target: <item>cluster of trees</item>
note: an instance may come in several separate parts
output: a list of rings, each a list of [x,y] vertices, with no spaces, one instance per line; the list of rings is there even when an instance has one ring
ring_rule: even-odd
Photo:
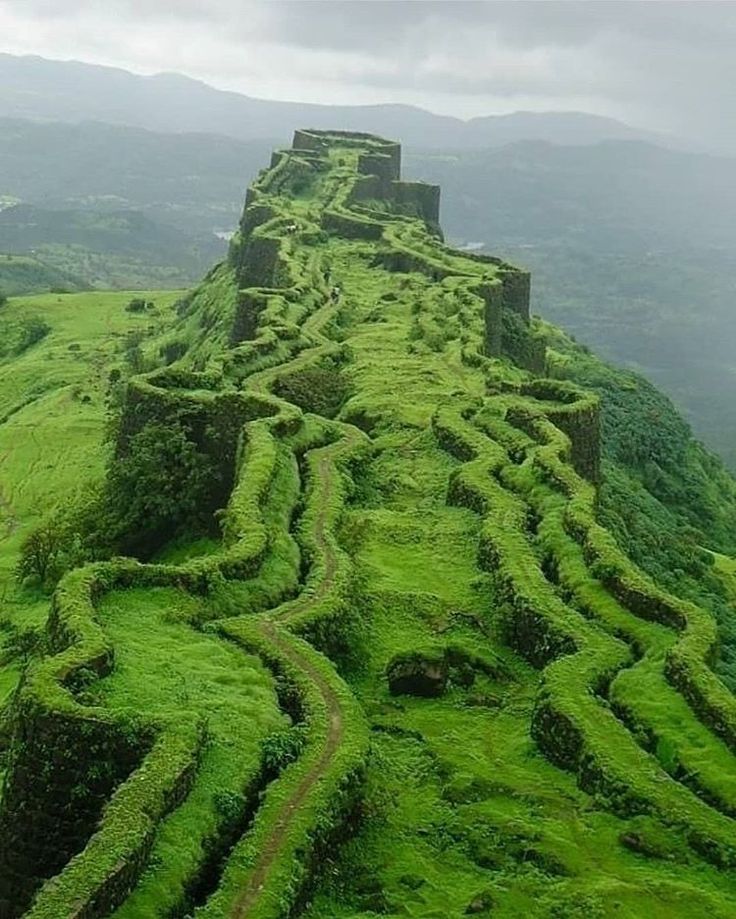
[[[126,311],[133,313],[139,313],[152,310],[154,309],[154,305],[153,301],[148,301],[143,298],[132,298],[125,307]]]
[[[124,452],[119,451],[111,458],[103,484],[78,495],[76,499],[54,512],[24,538],[16,571],[19,580],[38,584],[50,590],[67,571],[86,562],[109,558],[117,554],[148,557],[170,538],[186,529],[197,530],[205,525],[202,509],[206,506],[211,484],[217,473],[212,462],[192,440],[189,433],[177,418],[169,422],[148,425],[131,437]]]
[[[20,320],[4,319],[0,327],[0,358],[11,357],[17,357],[46,337],[51,331],[50,325],[41,318],[32,316],[24,316]]]
[[[336,366],[326,365],[319,367],[309,367],[294,373],[284,375],[279,378],[275,388],[278,395],[305,410],[331,418],[335,417],[350,394],[349,384]]]

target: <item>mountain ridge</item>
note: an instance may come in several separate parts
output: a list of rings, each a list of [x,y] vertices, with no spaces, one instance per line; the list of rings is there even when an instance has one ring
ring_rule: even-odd
[[[176,132],[196,130],[224,134],[246,140],[261,138],[285,140],[294,123],[312,124],[316,128],[346,127],[402,136],[408,146],[472,148],[501,145],[529,135],[567,143],[593,143],[605,137],[635,137],[665,144],[682,142],[677,139],[634,128],[611,118],[578,112],[528,113],[480,116],[465,120],[398,103],[346,106],[258,99],[230,90],[219,90],[200,80],[180,74],[166,73],[144,76],[119,68],[74,61],[57,61],[36,56],[16,56],[0,53],[0,115],[50,120],[98,120]]]
[[[185,297],[102,295],[108,307],[90,310],[91,294],[8,304],[0,323],[16,337],[0,356],[0,395],[17,400],[0,431],[0,447],[27,422],[50,385],[73,413],[101,425],[106,405],[117,407],[103,479],[40,525],[61,535],[58,555],[44,563],[26,532],[10,600],[20,623],[37,607],[42,586],[55,591],[43,635],[5,623],[11,646],[4,786],[0,814],[0,916],[51,919],[82,912],[90,919],[195,915],[200,919],[279,919],[298,910],[307,919],[335,919],[410,911],[417,915],[580,916],[728,919],[735,894],[736,628],[727,602],[736,538],[736,481],[691,436],[666,399],[638,377],[608,367],[530,311],[530,275],[497,256],[455,251],[441,240],[438,187],[400,178],[400,145],[370,135],[302,130],[253,182],[227,256]],[[68,415],[46,411],[21,441],[40,453],[15,465],[26,486],[12,489],[17,530],[31,480],[46,485],[50,470],[69,465],[44,431]],[[97,350],[74,334],[80,317],[97,322]],[[80,361],[98,369],[70,392],[69,374]]]

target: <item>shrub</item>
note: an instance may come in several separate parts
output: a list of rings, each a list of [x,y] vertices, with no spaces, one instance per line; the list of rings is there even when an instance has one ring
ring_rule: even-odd
[[[141,347],[141,343],[144,337],[142,330],[134,330],[127,335],[125,343],[125,360],[129,367],[132,374],[138,374],[144,371],[145,359]]]
[[[244,796],[236,792],[222,789],[216,792],[214,796],[214,801],[216,809],[228,825],[233,825],[242,817],[246,804]]]
[[[262,747],[262,763],[266,775],[275,777],[290,763],[297,759],[306,745],[307,737],[307,728],[303,725],[297,725],[284,730],[273,733],[264,739]]]
[[[182,357],[187,352],[187,345],[185,341],[175,340],[166,343],[160,347],[159,352],[168,366]]]
[[[106,487],[106,500],[116,533],[116,540],[124,551],[147,551],[171,536],[185,524],[194,524],[218,475],[212,461],[188,437],[180,422],[150,424],[131,437],[124,454],[114,457],[109,466]]]
[[[47,336],[52,328],[44,321],[37,317],[33,317],[23,321],[15,347],[15,354],[19,355]]]
[[[3,643],[2,652],[0,656],[0,663],[6,665],[17,660],[27,664],[29,659],[40,652],[44,643],[44,636],[39,630],[32,628],[22,628],[9,621],[0,622],[0,627],[7,635]]]
[[[147,301],[142,298],[132,298],[124,309],[131,313],[140,313],[153,308],[153,304],[151,301]]]
[[[173,307],[177,317],[182,318],[189,314],[194,298],[194,293],[189,293],[175,302]]]
[[[21,545],[19,558],[15,571],[18,581],[34,581],[44,588],[53,588],[66,572],[88,561],[110,556],[111,547],[108,537],[108,525],[99,494],[91,488],[68,505],[57,510],[26,536]]]
[[[305,410],[331,418],[336,415],[349,394],[348,384],[340,372],[334,369],[314,367],[279,377],[275,389],[278,395]]]

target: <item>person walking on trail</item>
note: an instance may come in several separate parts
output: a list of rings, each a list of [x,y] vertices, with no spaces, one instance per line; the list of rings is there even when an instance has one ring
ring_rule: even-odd
[[[341,289],[339,285],[334,285],[331,292],[331,297],[333,302],[338,302],[341,294]]]

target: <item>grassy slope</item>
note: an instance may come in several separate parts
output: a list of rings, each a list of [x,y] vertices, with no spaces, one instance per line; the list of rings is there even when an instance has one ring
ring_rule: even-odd
[[[30,317],[40,318],[51,328],[46,337],[20,355],[8,354],[0,364],[0,414],[7,419],[0,426],[0,581],[2,585],[3,617],[22,628],[39,626],[47,615],[49,598],[37,590],[20,588],[12,576],[22,538],[52,509],[74,499],[87,484],[100,480],[108,452],[104,441],[109,372],[116,367],[125,372],[125,345],[129,332],[146,333],[142,349],[155,355],[157,336],[171,326],[172,307],[180,292],[145,292],[86,293],[12,298],[0,313],[4,340],[14,340],[15,331]],[[108,594],[98,613],[115,644],[117,664],[115,675],[95,686],[89,701],[131,709],[143,709],[163,718],[186,709],[207,712],[210,737],[202,757],[197,788],[164,828],[157,842],[153,890],[146,876],[120,916],[147,918],[167,894],[176,902],[179,880],[228,812],[239,807],[242,793],[259,769],[261,738],[283,724],[270,677],[259,660],[198,630],[206,611],[180,590],[143,591]],[[21,674],[21,660],[9,660],[0,669],[0,708],[10,696]],[[207,539],[188,546],[173,546],[161,556],[172,563],[213,550]],[[124,309],[133,295],[155,302],[154,312],[130,313]]]
[[[736,483],[721,461],[696,441],[668,398],[639,375],[607,365],[553,326],[540,324],[551,350],[551,372],[599,393],[603,406],[603,455],[605,479],[600,491],[600,518],[632,559],[663,586],[710,608],[717,618],[721,637],[717,670],[732,690],[736,688],[736,629],[730,595],[713,563],[713,552],[732,555],[736,552]]]
[[[736,889],[733,872],[720,872],[700,859],[677,834],[655,818],[614,816],[604,800],[581,791],[572,775],[548,763],[530,738],[530,722],[540,676],[503,645],[490,578],[477,564],[480,517],[446,503],[448,479],[458,463],[438,446],[429,426],[432,413],[458,395],[480,397],[486,389],[482,371],[460,361],[458,316],[438,314],[437,286],[418,274],[389,273],[369,263],[370,246],[334,238],[312,241],[344,290],[340,332],[350,358],[343,371],[354,392],[343,415],[371,417],[374,455],[357,477],[357,489],[342,525],[342,541],[358,565],[361,652],[346,676],[371,721],[374,742],[362,826],[355,838],[321,864],[321,883],[306,914],[311,919],[367,919],[375,914],[436,919],[474,912],[512,917],[723,917],[731,916]],[[193,863],[217,813],[217,792],[239,789],[254,767],[258,738],[279,723],[271,688],[259,664],[192,626],[211,614],[176,590],[111,593],[99,613],[116,647],[119,668],[91,690],[111,706],[142,706],[166,715],[192,708],[208,712],[213,736],[194,793],[161,824],[151,868],[118,913],[121,919],[143,919],[176,899],[177,883]],[[455,682],[440,700],[389,695],[384,668],[397,652],[446,649],[450,645],[483,662],[469,687]],[[54,355],[76,367],[87,354],[86,372],[97,369],[100,388],[119,332],[146,319],[128,316],[110,294],[108,327],[81,328],[81,320],[70,321]],[[203,360],[216,361],[216,334],[208,323],[212,309],[232,299],[232,283],[220,272],[196,300],[177,328]],[[100,468],[101,399],[94,388],[92,403],[78,403],[90,416],[88,433],[72,437],[81,450],[75,464],[95,476]],[[43,350],[55,347],[52,335],[16,361],[15,390],[37,383]],[[74,483],[60,463],[54,484],[35,479],[40,508]],[[71,368],[54,376],[42,360],[55,395],[77,409],[67,390],[85,376],[67,381]],[[31,300],[39,310],[68,302],[93,303],[95,295]],[[34,409],[51,425],[44,394],[0,429]],[[624,837],[643,837],[652,854],[635,853],[620,843]],[[677,520],[702,499],[692,495],[671,510]],[[6,499],[21,520],[21,482]],[[43,478],[51,458],[53,447],[34,467]],[[166,556],[169,562],[188,555],[182,544]],[[496,369],[510,379],[520,374],[500,361]],[[81,353],[67,350],[73,341],[84,345]],[[192,550],[208,552],[216,547],[205,543]],[[305,212],[308,198],[294,205]]]
[[[100,619],[114,643],[117,655],[115,672],[95,687],[100,703],[113,707],[144,711],[164,718],[185,709],[206,714],[210,739],[202,755],[196,786],[181,807],[166,821],[159,835],[149,872],[143,876],[136,891],[115,914],[120,919],[139,919],[164,913],[164,905],[179,902],[178,884],[200,857],[223,815],[253,780],[259,768],[261,743],[265,735],[287,725],[287,720],[278,710],[271,678],[258,658],[197,629],[205,609],[181,591],[160,589],[155,591],[127,590],[108,595],[101,606]]]
[[[354,359],[348,371],[359,394],[355,400],[378,408],[386,430],[374,439],[378,451],[345,526],[346,537],[359,562],[368,602],[367,659],[351,681],[374,728],[374,755],[370,770],[367,820],[362,831],[322,873],[328,879],[306,915],[311,919],[355,919],[379,914],[417,917],[461,917],[473,903],[484,916],[493,903],[493,915],[658,917],[728,915],[727,899],[736,895],[736,887],[686,852],[677,838],[652,821],[614,817],[539,754],[527,733],[537,685],[537,674],[504,649],[497,637],[497,610],[488,604],[489,582],[476,563],[478,522],[473,513],[444,504],[448,478],[454,463],[436,445],[426,429],[433,410],[459,388],[480,395],[482,376],[462,364],[450,346],[437,352],[421,346],[412,354],[412,303],[427,298],[429,285],[417,276],[410,277],[399,302],[381,307],[382,322],[369,321],[382,293],[395,289],[396,277],[379,270],[360,271],[349,250],[334,246],[332,260],[353,311],[346,339]],[[497,660],[499,678],[478,677],[470,690],[455,688],[439,701],[390,696],[384,676],[387,664],[398,652],[442,647],[450,642]],[[652,862],[621,847],[619,837],[642,830],[662,839],[665,859]],[[472,625],[481,621],[486,638]]]
[[[0,360],[0,453],[0,580],[3,586],[3,616],[19,624],[41,624],[48,608],[48,598],[17,587],[12,574],[21,540],[47,512],[69,500],[86,483],[102,477],[106,452],[103,442],[109,370],[116,366],[124,367],[122,346],[128,331],[163,327],[170,319],[170,307],[179,295],[175,292],[151,292],[144,295],[155,301],[159,311],[156,316],[126,313],[125,306],[131,298],[131,293],[88,293],[12,298],[0,311],[0,339],[7,341],[28,317],[38,317],[51,328],[46,337],[19,355],[7,354]],[[17,681],[17,668],[11,666],[0,669],[0,697],[5,698]]]

